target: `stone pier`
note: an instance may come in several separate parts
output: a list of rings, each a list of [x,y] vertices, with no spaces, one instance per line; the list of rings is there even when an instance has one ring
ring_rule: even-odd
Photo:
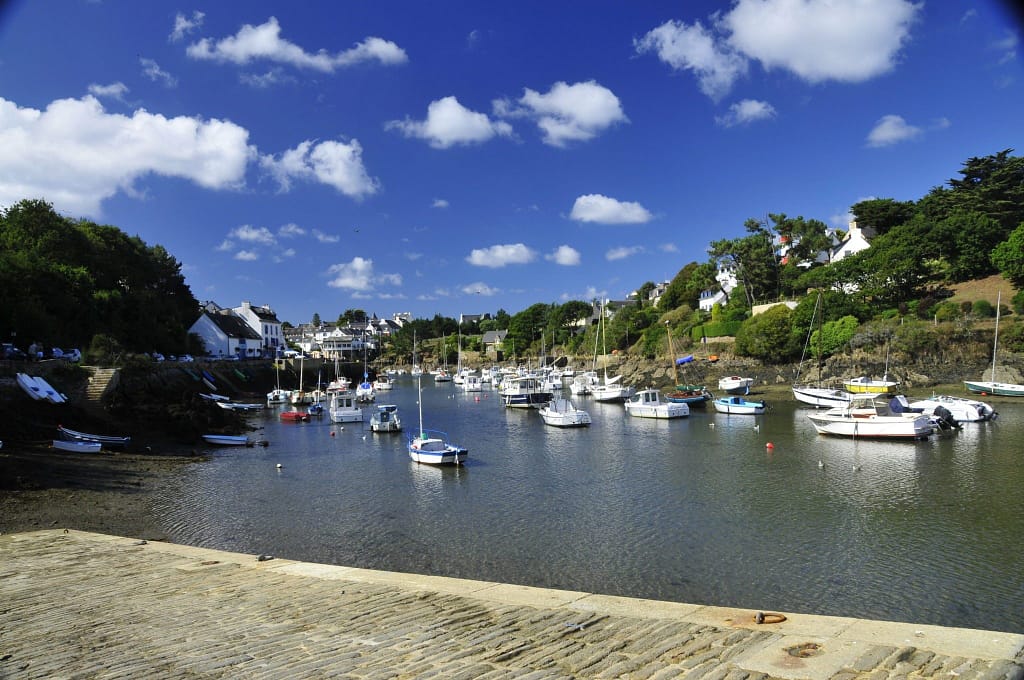
[[[73,531],[51,530],[0,536],[0,678],[329,678],[668,678],[743,679],[1024,678],[1024,636],[1009,633],[787,613],[757,622],[756,611],[634,599],[466,580],[331,566]]]

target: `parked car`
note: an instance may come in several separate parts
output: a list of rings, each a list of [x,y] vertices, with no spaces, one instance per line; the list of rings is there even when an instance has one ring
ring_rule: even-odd
[[[194,362],[194,358],[192,355],[188,354],[183,354],[178,357],[178,361],[181,362]]]
[[[81,361],[82,357],[80,350],[76,348],[63,352],[62,358],[70,362],[76,363]]]
[[[27,354],[11,343],[2,343],[2,355],[0,355],[3,359],[22,360],[27,359]]]
[[[165,361],[165,356],[158,352],[153,352],[151,355],[153,359],[157,362],[161,362]]]

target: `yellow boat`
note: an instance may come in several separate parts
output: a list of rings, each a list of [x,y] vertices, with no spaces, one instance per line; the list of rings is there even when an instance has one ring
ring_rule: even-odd
[[[843,382],[844,388],[849,392],[859,394],[895,394],[899,389],[900,383],[897,381],[888,380],[888,376],[883,376],[882,380],[872,380],[865,376],[861,376],[853,379],[848,379]]]

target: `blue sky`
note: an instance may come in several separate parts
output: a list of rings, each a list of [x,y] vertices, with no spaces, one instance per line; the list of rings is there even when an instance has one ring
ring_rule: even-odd
[[[25,198],[44,198],[63,214],[116,226],[177,257],[195,297],[224,305],[271,304],[283,321],[307,322],[315,312],[328,321],[352,307],[382,316],[407,311],[418,317],[520,311],[534,303],[623,297],[646,281],[670,280],[688,261],[705,261],[710,240],[743,236],[745,220],[782,212],[845,227],[852,204],[871,197],[915,200],[955,176],[966,159],[1010,148],[1024,154],[1024,76],[1017,19],[1003,2],[872,0],[735,0],[731,2],[439,2],[179,3],[70,0],[0,4],[0,207]]]

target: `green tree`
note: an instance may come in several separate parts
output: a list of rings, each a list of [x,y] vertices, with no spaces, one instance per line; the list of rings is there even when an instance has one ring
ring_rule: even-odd
[[[859,323],[856,317],[850,316],[845,316],[840,319],[824,323],[820,330],[814,331],[811,337],[811,352],[815,357],[824,358],[832,355],[841,349],[847,347],[857,330]]]
[[[850,208],[856,222],[863,227],[872,227],[878,236],[887,233],[892,229],[909,221],[917,213],[917,208],[914,202],[902,202],[888,199],[871,199],[858,202]]]
[[[637,305],[644,306],[648,304],[648,297],[652,291],[656,288],[656,283],[648,281],[641,285],[637,291]]]
[[[311,324],[313,327],[318,328],[321,326],[321,319],[319,313],[314,313],[312,317]]]
[[[1018,289],[1024,289],[1024,221],[1012,231],[1006,240],[995,247],[991,255],[991,261],[998,269],[1000,273]]]
[[[685,305],[694,310],[698,309],[700,296],[703,291],[719,285],[715,278],[717,270],[715,262],[709,261],[702,264],[691,262],[684,266],[671,281],[659,301],[658,309],[664,312],[672,310]]]
[[[713,240],[708,251],[715,263],[723,263],[734,270],[748,308],[777,296],[779,291],[779,264],[776,258],[772,234],[763,223],[755,219],[748,219],[745,224],[748,234],[745,238]]]
[[[786,362],[799,357],[801,346],[794,336],[792,326],[792,312],[787,306],[779,304],[756,316],[752,317],[743,323],[736,335],[735,350],[737,354],[754,358],[773,364]]]

